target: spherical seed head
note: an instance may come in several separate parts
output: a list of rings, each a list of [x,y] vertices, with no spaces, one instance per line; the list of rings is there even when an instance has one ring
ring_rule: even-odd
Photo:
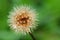
[[[36,27],[37,23],[37,14],[35,10],[30,8],[31,7],[25,6],[20,6],[22,7],[18,7],[14,8],[14,10],[10,12],[9,16],[7,17],[9,18],[8,21],[9,24],[11,28],[15,30],[17,32],[26,32],[24,33],[28,32],[26,33],[31,32],[30,29],[32,29]]]

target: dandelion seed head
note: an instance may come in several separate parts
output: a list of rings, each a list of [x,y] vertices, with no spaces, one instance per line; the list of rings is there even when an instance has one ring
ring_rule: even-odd
[[[18,32],[27,32],[27,33],[31,31],[30,29],[36,27],[37,23],[38,18],[37,20],[37,14],[35,10],[30,8],[31,7],[25,6],[20,6],[22,7],[18,7],[14,8],[14,10],[10,12],[9,16],[7,17],[9,18],[8,21],[9,24],[12,29]]]

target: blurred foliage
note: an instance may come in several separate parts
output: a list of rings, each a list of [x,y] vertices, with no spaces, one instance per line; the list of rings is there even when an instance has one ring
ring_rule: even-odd
[[[26,35],[16,34],[10,30],[9,25],[8,27],[7,20],[8,18],[7,17],[9,13],[10,10],[11,12],[11,9],[15,6],[26,5],[30,5],[34,7],[37,11],[39,15],[39,19],[40,21],[38,26],[35,31],[34,29],[34,32],[32,32],[36,38],[38,40],[60,40],[60,0],[0,0],[0,40],[32,40],[30,36],[29,35],[29,34]]]

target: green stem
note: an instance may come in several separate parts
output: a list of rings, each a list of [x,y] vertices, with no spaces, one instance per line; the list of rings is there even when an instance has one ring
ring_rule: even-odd
[[[32,40],[36,40],[32,33],[30,31],[29,34],[31,36]]]

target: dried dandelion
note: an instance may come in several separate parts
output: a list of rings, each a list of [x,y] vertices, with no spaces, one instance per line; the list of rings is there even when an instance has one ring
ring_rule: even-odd
[[[36,27],[37,23],[37,14],[35,10],[34,9],[30,9],[32,8],[28,6],[20,6],[22,7],[18,7],[14,8],[14,10],[10,12],[9,16],[7,17],[9,18],[8,21],[11,28],[17,32],[29,33],[32,37],[31,32],[31,28],[32,30]]]

